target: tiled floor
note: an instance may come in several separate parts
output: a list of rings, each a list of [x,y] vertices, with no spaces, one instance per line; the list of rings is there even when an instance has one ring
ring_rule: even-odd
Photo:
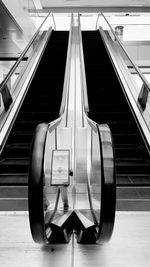
[[[85,245],[77,244],[74,235],[69,244],[61,245],[54,245],[44,246],[35,244],[32,240],[29,228],[28,216],[27,212],[23,213],[12,213],[0,212],[0,266],[9,267],[27,267],[47,267],[51,266],[79,267],[96,267],[100,266],[105,267],[146,267],[150,266],[150,255],[149,251],[150,247],[150,212],[117,212],[115,225],[113,235],[111,240],[108,244],[102,245]]]

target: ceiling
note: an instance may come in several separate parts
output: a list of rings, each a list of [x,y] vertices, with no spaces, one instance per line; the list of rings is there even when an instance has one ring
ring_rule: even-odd
[[[75,10],[80,11],[85,11],[95,12],[100,10],[103,11],[108,11],[108,12],[112,11],[116,11],[118,10],[119,12],[123,11],[138,11],[149,12],[150,10],[150,0],[32,0],[37,9],[39,10],[43,9],[44,10],[51,10],[55,9],[55,11],[66,11],[71,10],[71,11]]]

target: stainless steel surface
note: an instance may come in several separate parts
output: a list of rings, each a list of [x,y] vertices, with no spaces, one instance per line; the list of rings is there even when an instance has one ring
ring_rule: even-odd
[[[115,44],[112,40],[108,32],[104,32],[100,27],[100,32],[102,37],[103,37],[105,44],[108,50],[114,65],[119,77],[120,78],[124,89],[127,95],[131,105],[134,111],[134,115],[137,119],[138,120],[141,127],[142,131],[144,134],[148,144],[150,145],[150,127],[149,129],[150,121],[150,116],[146,108],[144,112],[140,110],[137,104],[137,102],[139,91],[137,90],[137,86],[126,64]]]
[[[70,193],[72,190],[72,196],[71,207],[73,204],[73,210],[76,205],[76,192],[77,168],[81,175],[84,171],[83,172],[84,165],[81,161],[77,167],[77,158],[76,153],[78,149],[77,149],[78,129],[83,127],[82,99],[81,86],[80,62],[79,47],[78,21],[78,17],[74,15],[74,18],[71,23],[72,29],[70,33],[67,61],[65,80],[64,87],[65,92],[61,110],[61,114],[63,111],[60,122],[57,127],[52,130],[53,127],[50,122],[49,130],[47,134],[46,145],[44,160],[45,183],[45,187],[48,188],[50,184],[49,181],[51,172],[51,168],[50,164],[51,160],[51,154],[53,149],[69,149],[70,153],[70,168],[72,172],[72,176],[70,179],[70,185],[68,189]],[[84,140],[83,135],[81,140],[85,141]],[[84,158],[86,155],[84,152]],[[70,199],[71,193],[69,197]],[[47,189],[44,190],[47,191]]]
[[[89,105],[88,100],[87,87],[86,80],[85,69],[85,65],[83,53],[83,48],[82,41],[81,30],[79,33],[80,50],[80,58],[82,63],[81,66],[81,77],[82,89],[83,87],[82,93],[84,108],[84,112],[87,113],[89,112]],[[80,17],[79,19],[79,25],[80,29],[82,29],[81,24]]]
[[[56,26],[55,19],[53,13],[51,13],[52,18],[54,26],[54,30],[56,30]]]
[[[69,244],[58,244],[46,246],[42,246],[35,243],[32,240],[29,228],[28,215],[27,213],[16,213],[4,212],[0,214],[0,266],[9,267],[27,267],[47,267],[51,266],[56,267],[62,266],[71,267],[84,267],[88,266],[103,267],[146,267],[150,266],[150,256],[149,252],[150,244],[150,212],[118,212],[116,216],[116,223],[111,241],[106,246],[98,245],[85,245],[77,244],[75,236],[74,234]]]
[[[82,201],[80,201],[80,196],[78,197],[78,184],[83,184],[85,188],[84,192],[86,192],[87,174],[87,156],[90,152],[90,145],[87,141],[90,132],[87,127],[88,123],[84,124],[83,102],[82,85],[81,79],[80,44],[81,39],[79,37],[79,17],[74,14],[72,18],[71,24],[71,28],[69,41],[67,61],[64,88],[65,92],[63,102],[61,108],[61,119],[56,129],[51,130],[53,127],[50,122],[49,130],[47,134],[46,145],[44,160],[45,183],[45,187],[49,187],[50,183],[49,181],[51,173],[51,154],[53,149],[69,149],[70,153],[70,168],[73,174],[70,180],[70,185],[68,189],[70,193],[72,190],[72,197],[73,209],[76,209],[76,205],[79,206],[83,200],[88,202],[87,194],[82,196]],[[89,205],[87,202],[86,206]]]
[[[85,93],[87,89],[84,81],[85,77],[83,62],[83,56],[80,23],[80,18],[78,14],[73,14],[68,49],[64,88],[63,100],[58,124],[55,122],[50,122],[47,134],[44,155],[44,199],[47,199],[49,204],[47,205],[45,210],[46,214],[51,214],[52,210],[56,211],[55,207],[57,207],[57,213],[59,213],[61,217],[65,211],[65,202],[69,203],[69,209],[82,213],[82,216],[91,221],[95,228],[95,241],[99,239],[103,242],[108,241],[111,235],[108,234],[109,238],[102,238],[105,236],[107,225],[112,225],[111,230],[113,229],[113,225],[115,213],[115,201],[116,196],[114,188],[115,186],[114,178],[115,180],[113,161],[111,135],[107,125],[101,125],[98,127],[96,123],[88,119],[86,112],[87,110],[87,98]],[[61,199],[53,196],[56,194],[51,193],[52,182],[50,182],[53,171],[53,151],[58,151],[69,150],[70,154],[70,169],[72,174],[70,178],[70,182],[64,196],[61,190],[62,184],[57,186],[61,193]],[[65,199],[64,203],[64,209],[63,211],[61,200]],[[49,217],[49,222],[53,223],[53,218]],[[61,166],[61,170],[66,169],[65,165]],[[47,222],[47,218],[45,215],[45,225]],[[49,206],[53,203],[52,208]],[[104,210],[108,210],[107,214]],[[113,220],[110,218],[112,214]],[[106,233],[110,233],[109,229]],[[108,185],[109,190],[106,189]]]
[[[61,104],[59,113],[60,115],[61,116],[62,116],[65,110],[67,94],[68,94],[69,80],[70,71],[71,59],[70,61],[71,57],[71,50],[72,34],[73,18],[73,14],[72,12],[71,16],[70,31],[68,45],[68,49],[67,53],[66,64],[64,80],[63,91]]]

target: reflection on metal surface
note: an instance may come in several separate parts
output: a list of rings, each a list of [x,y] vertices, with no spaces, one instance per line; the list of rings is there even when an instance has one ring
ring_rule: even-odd
[[[108,32],[104,32],[101,28],[99,30],[101,35],[110,54],[114,65],[120,78],[126,93],[133,109],[136,117],[139,122],[140,125],[146,139],[146,143],[150,145],[150,129],[149,131],[150,123],[149,102],[149,96],[147,99],[147,105],[144,111],[143,111],[138,103],[138,98],[140,91],[140,89],[135,82],[132,77],[129,69],[123,57],[115,43],[112,40]],[[140,82],[141,87],[143,83],[141,80],[139,76]]]
[[[32,221],[32,212],[30,222],[34,233],[33,237],[35,241],[39,241],[44,243],[63,242],[69,242],[72,232],[76,232],[77,238],[77,242],[88,243],[94,243],[99,241],[103,243],[109,240],[111,236],[113,228],[115,212],[115,175],[113,159],[113,154],[111,134],[107,125],[98,125],[87,117],[87,102],[85,106],[84,100],[87,101],[85,83],[83,60],[83,54],[79,18],[75,13],[72,18],[72,28],[70,32],[67,61],[66,71],[65,78],[63,100],[61,108],[61,116],[58,120],[49,123],[44,137],[37,146],[40,146],[43,153],[42,157],[35,156],[35,161],[39,162],[41,168],[38,174],[39,178],[36,186],[43,192],[38,199],[41,209],[41,213],[36,214],[39,222],[40,232],[40,236]],[[43,136],[43,132],[46,126],[40,126],[41,128],[39,135]],[[29,202],[31,206],[30,213],[32,210],[31,199]],[[29,178],[32,179],[32,172]],[[35,135],[35,140],[39,137]]]
[[[131,103],[132,108],[133,108],[137,119],[140,125],[140,130],[144,136],[144,139],[146,139],[146,147],[150,142],[150,126],[149,99],[150,87],[148,81],[144,75],[143,74],[141,70],[131,58],[123,44],[120,40],[116,35],[112,27],[109,22],[106,18],[102,12],[101,14],[105,21],[111,31],[112,36],[111,39],[115,38],[115,43],[113,39],[113,44],[110,45],[110,41],[107,39],[106,41],[106,37],[103,30],[101,28],[99,29],[102,37],[105,41],[105,44],[109,50],[109,52],[111,48],[111,56],[115,65],[117,69],[118,73],[122,72],[120,77],[122,76],[123,77],[122,81],[125,80],[125,89],[127,86],[126,93],[128,94],[129,100]],[[138,77],[139,82],[140,81],[139,85],[141,85],[140,91],[139,89],[129,73],[129,72],[128,68],[132,69],[132,73],[134,69],[134,71]],[[116,66],[116,60],[117,62],[120,67]],[[115,52],[115,59],[114,56],[114,52]],[[119,67],[121,69],[118,71]],[[138,96],[137,94],[138,91]]]

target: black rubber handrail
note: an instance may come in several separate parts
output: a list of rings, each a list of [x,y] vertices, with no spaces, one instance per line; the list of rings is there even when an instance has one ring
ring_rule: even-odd
[[[64,79],[63,90],[61,103],[59,113],[60,116],[62,116],[65,110],[65,108],[67,104],[67,95],[68,91],[69,77],[69,72],[71,60],[71,49],[72,33],[73,18],[73,14],[72,12],[71,17],[70,32],[69,37],[68,46],[66,62],[65,72]]]
[[[85,73],[85,65],[83,53],[83,46],[82,41],[81,26],[80,17],[78,13],[79,27],[79,31],[80,45],[80,49],[81,65],[82,77],[83,89],[82,91],[83,95],[83,99],[84,111],[87,115],[89,111],[89,109],[88,97],[87,90],[86,78]]]
[[[45,199],[44,190],[44,183],[45,183],[43,175],[44,171],[43,167],[46,138],[47,133],[48,129],[48,124],[44,123],[40,123],[36,128],[35,133],[34,131],[33,141],[31,149],[31,158],[29,168],[28,190],[28,199],[29,217],[30,227],[32,235],[34,241],[38,243],[43,243],[43,244],[47,242],[45,229],[44,210],[44,205],[43,200]]]
[[[105,164],[104,159],[106,155],[104,155],[105,148],[103,151],[104,147],[101,136],[101,125],[97,125],[97,127],[99,139],[100,148],[101,168],[101,199],[100,216],[100,220],[98,238],[100,243],[104,243],[109,241],[112,235],[113,230],[114,226],[115,217],[116,203],[116,178],[115,163],[114,156],[115,158],[114,152],[114,148],[112,140],[112,135],[110,131],[111,137],[112,146],[113,162],[113,171],[112,175],[106,175],[105,170]],[[110,130],[107,124],[106,127]]]

